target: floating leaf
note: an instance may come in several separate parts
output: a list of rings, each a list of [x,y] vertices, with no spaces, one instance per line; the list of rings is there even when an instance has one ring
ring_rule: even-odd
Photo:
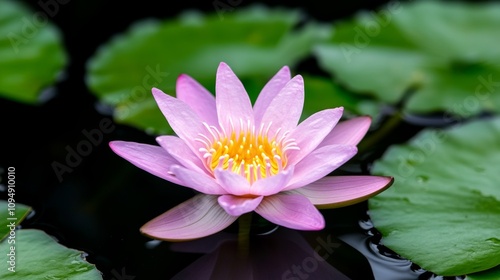
[[[496,280],[500,279],[500,266],[499,266],[492,269],[482,272],[472,274],[467,276],[465,280]]]
[[[35,104],[41,102],[40,95],[45,88],[51,85],[56,81],[67,61],[66,53],[62,43],[60,31],[49,20],[48,15],[41,11],[35,13],[18,1],[0,0],[0,96],[20,102]]]
[[[376,12],[362,12],[351,20],[343,20],[336,23],[332,39],[327,43],[318,44],[314,51],[319,60],[320,66],[331,74],[334,79],[359,94],[368,95],[393,105],[402,102],[405,112],[422,114],[440,112],[455,116],[466,117],[477,115],[483,111],[499,112],[500,104],[500,38],[497,34],[500,27],[500,3],[476,3],[429,1],[415,1],[410,3],[391,3]]]
[[[65,247],[61,245],[48,235],[42,231],[33,229],[24,229],[16,231],[15,244],[9,244],[5,241],[0,243],[0,251],[9,257],[8,261],[4,261],[0,262],[0,278],[5,280],[12,279],[42,279],[57,279],[86,280],[103,279],[101,274],[96,267],[85,260],[83,252]],[[14,251],[14,258],[7,255]],[[15,247],[13,251],[11,247]]]
[[[175,83],[179,74],[188,74],[214,93],[216,69],[221,60],[228,63],[242,80],[253,101],[265,83],[284,65],[294,67],[298,61],[308,55],[314,43],[327,39],[330,34],[329,28],[310,22],[301,27],[297,27],[302,15],[298,10],[275,9],[271,10],[261,6],[252,6],[236,10],[230,14],[225,15],[222,21],[217,14],[203,15],[193,12],[186,13],[173,20],[146,20],[136,23],[126,32],[115,38],[105,45],[90,59],[87,69],[87,82],[93,93],[103,102],[116,108],[115,121],[127,124],[159,134],[169,133],[171,130],[153,101],[150,88],[157,87],[169,94],[175,95]]]
[[[380,108],[380,106],[370,100],[365,98],[361,98],[342,88],[328,78],[317,76],[313,76],[305,74],[304,76],[305,98],[304,108],[302,117],[303,119],[319,111],[326,109],[343,106],[345,114],[359,115],[359,112],[364,112],[372,116],[377,116]]]
[[[12,223],[16,226],[22,222],[31,211],[31,207],[20,203],[14,202],[9,203],[7,200],[0,200],[0,213],[5,214],[6,217],[0,219],[0,242],[10,234]]]
[[[424,130],[407,144],[391,147],[373,166],[372,174],[395,176],[395,183],[391,188],[369,200],[369,211],[375,227],[383,234],[382,243],[399,254],[428,270],[443,276],[468,274],[492,268],[500,264],[500,189],[498,184],[500,177],[498,170],[500,163],[500,118],[494,118],[487,120],[478,120],[445,130]]]

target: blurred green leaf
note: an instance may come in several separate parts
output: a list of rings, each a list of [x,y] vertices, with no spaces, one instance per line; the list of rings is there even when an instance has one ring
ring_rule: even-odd
[[[402,6],[401,14],[394,16],[395,23],[407,39],[424,50],[437,56],[446,58],[450,60],[469,61],[473,62],[493,59],[498,59],[500,55],[500,48],[497,47],[500,41],[497,35],[500,25],[500,2],[486,2],[482,3],[466,2],[428,1],[417,1],[409,5]]]
[[[477,3],[430,1],[423,0],[409,3],[391,2],[377,12],[361,12],[352,19],[335,22],[332,38],[328,43],[321,43],[313,49],[321,67],[330,73],[334,80],[359,94],[372,96],[384,102],[394,105],[401,103],[405,112],[421,114],[443,112],[453,116],[468,117],[476,115],[483,111],[500,112],[500,37],[496,35],[500,29],[500,3]]]
[[[325,77],[315,76],[304,74],[305,99],[302,119],[322,110],[338,107],[344,107],[344,115],[348,115],[350,114],[354,116],[359,115],[359,112],[363,112],[373,117],[375,117],[380,112],[380,107],[377,103],[366,98],[362,98],[345,89],[344,89],[330,79]]]
[[[321,65],[328,71],[334,72],[336,80],[353,91],[373,95],[384,102],[395,103],[400,100],[407,89],[414,87],[421,83],[424,75],[423,71],[419,69],[426,64],[427,58],[419,53],[372,47],[364,50],[358,54],[351,56],[349,62],[345,59],[345,52],[341,46],[333,45],[325,45],[316,47],[316,53],[321,57]],[[380,77],[384,74],[384,78]]]
[[[156,87],[169,94],[175,95],[175,83],[179,74],[188,74],[214,93],[216,70],[220,62],[227,62],[242,81],[253,101],[267,81],[284,65],[294,68],[302,58],[309,55],[313,44],[328,39],[331,33],[329,28],[313,22],[297,27],[302,17],[300,10],[269,9],[262,6],[240,7],[230,14],[225,14],[223,21],[215,14],[203,15],[193,11],[187,12],[172,20],[145,20],[137,23],[126,32],[117,36],[101,47],[88,63],[86,80],[93,93],[103,102],[118,109],[115,115],[115,121],[143,129],[156,134],[164,134],[172,132],[159,110],[153,103],[151,88]]]
[[[6,200],[0,200],[0,213],[2,213],[2,217],[0,220],[0,242],[8,236],[11,230],[10,229],[11,223],[14,223],[16,226],[20,224],[32,210],[31,207],[17,202],[12,203],[13,210],[9,208],[9,202]],[[11,212],[14,215],[10,215]]]
[[[426,129],[406,144],[393,146],[378,160],[374,163],[372,174],[394,176],[395,182],[391,188],[369,200],[369,210],[374,226],[383,234],[382,243],[404,257],[409,259],[427,270],[443,276],[464,275],[489,269],[500,264],[500,189],[498,185],[500,178],[498,167],[500,163],[500,118],[485,120],[478,120],[445,130],[436,130]]]
[[[86,280],[103,279],[101,274],[96,267],[85,260],[84,252],[68,248],[59,244],[51,237],[42,231],[34,229],[24,229],[16,231],[15,244],[9,244],[5,242],[0,243],[0,251],[6,254],[12,253],[11,246],[15,247],[13,251],[15,254],[14,266],[15,273],[7,269],[11,267],[10,260],[0,262],[0,278],[5,280],[12,279],[59,279]]]
[[[40,95],[43,90],[55,82],[66,64],[67,58],[59,30],[51,23],[48,15],[40,11],[35,13],[18,1],[0,0],[0,96],[19,102],[30,104],[36,104],[40,102]]]

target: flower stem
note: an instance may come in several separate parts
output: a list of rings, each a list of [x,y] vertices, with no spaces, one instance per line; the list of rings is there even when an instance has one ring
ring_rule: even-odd
[[[358,153],[362,153],[368,150],[373,148],[377,143],[385,137],[399,125],[403,119],[402,117],[402,113],[398,111],[389,118],[377,131],[368,137],[363,140],[358,146]]]
[[[239,224],[238,239],[238,249],[239,253],[243,256],[247,256],[249,251],[249,237],[251,226],[252,213],[248,213],[241,215],[238,219]]]

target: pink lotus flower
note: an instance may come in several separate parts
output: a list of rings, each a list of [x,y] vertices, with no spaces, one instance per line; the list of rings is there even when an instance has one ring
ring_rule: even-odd
[[[114,140],[109,144],[113,151],[136,166],[157,176],[176,184],[191,188],[201,193],[145,224],[141,229],[142,233],[156,239],[169,240],[185,240],[203,237],[221,231],[230,225],[242,214],[254,211],[270,222],[292,229],[305,230],[322,230],[325,225],[324,218],[315,206],[322,207],[343,206],[359,202],[382,191],[392,183],[392,177],[368,176],[325,176],[352,158],[357,152],[356,146],[370,127],[371,118],[363,116],[338,123],[343,113],[342,107],[317,112],[299,124],[304,101],[304,80],[299,74],[291,78],[289,68],[285,66],[265,85],[253,107],[243,85],[227,64],[221,62],[216,73],[216,98],[191,77],[182,74],[178,78],[176,88],[177,99],[155,88],[151,90],[159,107],[177,136],[166,135],[155,138],[160,146]]]

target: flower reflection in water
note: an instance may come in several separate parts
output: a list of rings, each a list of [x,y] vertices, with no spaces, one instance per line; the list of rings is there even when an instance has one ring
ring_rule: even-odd
[[[171,249],[177,252],[204,253],[206,254],[171,278],[176,280],[187,279],[287,279],[291,280],[302,279],[350,279],[331,264],[331,260],[335,258],[335,250],[341,246],[347,247],[344,243],[333,238],[317,238],[312,242],[317,244],[312,246],[300,232],[281,227],[269,234],[251,236],[251,245],[248,251],[242,249],[235,234],[221,232],[205,238],[184,242],[171,244]]]

